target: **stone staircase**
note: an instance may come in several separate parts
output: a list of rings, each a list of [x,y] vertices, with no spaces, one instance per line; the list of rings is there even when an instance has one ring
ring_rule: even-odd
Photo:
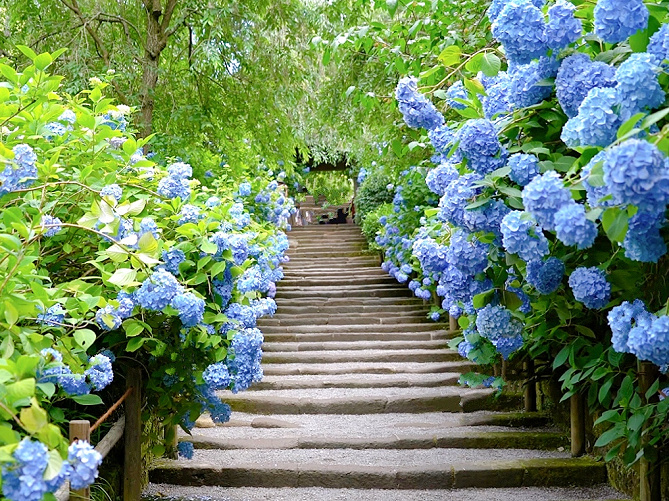
[[[300,228],[291,232],[290,260],[277,293],[278,314],[260,323],[265,337],[263,362],[265,378],[245,393],[221,392],[221,396],[234,410],[231,422],[218,426],[204,419],[188,438],[196,447],[194,460],[162,460],[152,469],[146,499],[270,500],[313,501],[348,500],[501,501],[603,499],[619,499],[623,496],[606,486],[606,466],[589,458],[570,459],[567,437],[551,427],[544,415],[519,413],[520,401],[512,396],[496,400],[491,389],[464,389],[457,384],[460,373],[472,367],[446,345],[452,334],[446,325],[426,320],[429,307],[381,271],[377,257],[365,253],[365,240],[354,225],[325,225]]]

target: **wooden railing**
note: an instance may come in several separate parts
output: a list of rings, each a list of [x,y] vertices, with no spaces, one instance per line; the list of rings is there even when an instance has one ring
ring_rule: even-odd
[[[69,438],[71,443],[77,440],[85,440],[90,442],[91,433],[107,420],[120,405],[125,403],[124,414],[113,425],[104,437],[95,445],[95,450],[105,458],[116,444],[124,439],[123,497],[124,501],[139,501],[141,493],[142,470],[141,459],[141,439],[142,435],[141,420],[141,395],[142,379],[141,370],[137,368],[130,368],[126,376],[126,391],[92,426],[89,420],[74,420],[69,423]],[[56,493],[57,501],[90,501],[90,488],[72,491],[67,481]]]

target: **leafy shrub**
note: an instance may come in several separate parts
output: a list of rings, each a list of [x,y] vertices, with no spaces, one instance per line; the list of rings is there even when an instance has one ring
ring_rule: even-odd
[[[386,218],[393,213],[393,209],[392,204],[386,203],[377,207],[372,211],[367,213],[362,220],[361,229],[366,238],[369,243],[369,248],[372,250],[380,250],[382,249],[375,241],[376,236],[383,226],[380,221],[381,217],[385,216]]]
[[[393,196],[392,190],[388,189],[388,185],[392,184],[392,178],[379,169],[373,171],[367,176],[359,187],[355,197],[355,204],[356,210],[355,223],[360,225],[366,214],[372,211],[381,204],[392,202]]]

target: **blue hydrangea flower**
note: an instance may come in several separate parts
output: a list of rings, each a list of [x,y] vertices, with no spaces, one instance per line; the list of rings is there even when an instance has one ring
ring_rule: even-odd
[[[75,490],[86,488],[94,482],[98,475],[98,468],[103,459],[100,453],[96,451],[87,441],[77,440],[70,445],[68,449],[68,463],[71,465],[72,469],[69,477],[71,488]]]
[[[424,300],[430,300],[432,297],[432,292],[428,290],[421,287],[420,287],[416,289],[414,293],[416,297],[417,297]]]
[[[664,209],[658,212],[640,211],[636,213],[629,221],[628,231],[623,242],[623,246],[625,250],[625,256],[635,261],[656,263],[660,258],[667,253],[667,247],[663,237],[660,233],[660,229],[665,225]]]
[[[527,282],[535,288],[540,293],[546,295],[556,291],[560,286],[565,270],[564,262],[555,257],[551,257],[544,261],[532,261],[527,264],[526,275]]]
[[[446,101],[447,105],[455,109],[462,110],[468,106],[460,102],[456,101],[456,99],[466,100],[470,99],[468,93],[462,81],[458,81],[451,85],[448,89],[446,93]]]
[[[549,20],[546,27],[547,44],[550,49],[557,50],[562,50],[578,40],[581,36],[582,32],[582,22],[574,16],[576,8],[572,3],[565,0],[558,0],[548,11]]]
[[[63,361],[62,354],[56,350],[52,348],[45,348],[40,351],[41,356],[45,358],[49,358],[54,361],[58,362],[62,362]]]
[[[459,141],[459,151],[469,162],[470,168],[480,174],[484,175],[503,166],[507,156],[506,150],[503,149],[498,137],[497,131],[494,125],[490,120],[484,119],[472,119],[465,122],[459,131],[457,137]]]
[[[59,385],[65,393],[71,396],[84,395],[90,393],[91,388],[86,381],[86,377],[82,374],[73,374],[68,366],[64,366],[56,378]]]
[[[152,217],[146,217],[141,220],[140,225],[140,234],[143,235],[146,233],[151,233],[155,239],[159,239],[159,233],[157,225],[155,221]]]
[[[534,216],[538,224],[543,228],[551,231],[555,229],[555,216],[556,212],[566,205],[574,203],[569,190],[564,187],[563,180],[556,171],[549,171],[544,174],[536,177],[522,190],[522,198],[525,209]]]
[[[111,360],[106,356],[102,354],[98,354],[89,359],[90,367],[85,371],[84,375],[87,377],[92,388],[99,391],[103,389],[113,381],[113,372]]]
[[[554,86],[541,83],[557,74],[559,64],[555,59],[543,57],[537,61],[533,61],[528,64],[517,66],[514,71],[510,73],[509,98],[511,103],[514,108],[518,108],[529,107],[537,104],[550,97]]]
[[[14,164],[17,168],[12,165],[7,165],[4,170],[0,171],[0,196],[10,192],[30,186],[37,177],[37,168],[36,166],[37,156],[29,145],[25,144],[18,144],[12,148],[14,155]]]
[[[474,345],[469,342],[470,341],[463,340],[463,341],[459,343],[457,349],[460,356],[464,358],[468,358],[470,352],[474,349]]]
[[[48,450],[44,444],[26,437],[19,444],[13,453],[16,463],[2,463],[2,495],[12,501],[41,501],[48,490],[48,486],[43,479],[43,475],[48,463]]]
[[[261,348],[263,340],[262,332],[255,328],[240,330],[233,338],[231,342],[228,360],[228,368],[233,377],[234,384],[233,391],[234,393],[245,390],[253,383],[261,380],[263,373],[261,365],[262,352]]]
[[[363,167],[358,171],[357,182],[358,184],[362,184],[367,177],[368,173],[368,171]]]
[[[447,264],[446,258],[447,248],[429,237],[415,239],[412,245],[412,253],[418,260],[424,273],[441,272]],[[412,280],[408,287],[413,291],[422,284],[418,281]],[[412,288],[414,281],[416,285]]]
[[[578,109],[590,90],[597,87],[606,88],[615,87],[617,82],[615,76],[615,68],[603,62],[597,61],[592,61],[588,55],[581,53],[577,53],[564,59],[561,64],[555,81],[557,98],[563,110],[568,117],[573,118],[578,114]]]
[[[205,206],[209,208],[211,208],[216,207],[221,205],[221,201],[218,197],[214,196],[212,196],[205,202]]]
[[[522,331],[522,323],[512,317],[511,311],[501,306],[488,304],[477,312],[476,323],[476,329],[481,336],[493,342],[501,338],[513,338],[518,336]]]
[[[594,11],[595,34],[601,38],[604,42],[613,44],[621,42],[633,35],[640,30],[646,29],[648,24],[649,12],[642,0],[599,0],[596,5]]]
[[[590,90],[580,105],[577,115],[569,120],[564,126],[561,137],[565,144],[571,148],[582,146],[598,146],[605,147],[615,141],[617,133],[622,121],[616,110],[619,106],[619,96],[614,88],[597,88]]]
[[[483,109],[485,118],[491,120],[498,115],[505,115],[513,111],[514,107],[512,103],[511,88],[510,90],[511,78],[507,72],[501,72],[487,83],[484,84],[486,95],[480,98]]]
[[[499,354],[500,353],[504,360],[508,360],[511,355],[517,351],[523,346],[524,342],[523,336],[520,334],[512,337],[499,337],[492,341],[492,343],[495,347]]]
[[[157,192],[162,196],[170,199],[179,198],[182,200],[189,200],[191,193],[190,184],[188,179],[168,176],[159,181]]]
[[[503,219],[511,210],[500,200],[490,200],[483,205],[472,209],[465,209],[463,219],[463,227],[472,233],[477,232],[492,232],[497,236],[501,236],[501,224]]]
[[[470,236],[466,231],[459,229],[452,234],[446,254],[446,259],[448,263],[466,274],[473,275],[484,272],[488,265],[488,256],[489,246],[481,242],[474,236]]]
[[[169,272],[173,274],[179,274],[179,265],[185,261],[185,256],[184,252],[179,249],[174,248],[168,251],[162,251],[162,259],[165,263],[165,269]]]
[[[103,329],[107,331],[117,330],[121,325],[122,319],[118,312],[118,310],[111,305],[108,305],[103,308],[98,309],[95,316],[96,323]]]
[[[63,324],[66,312],[60,304],[57,303],[47,309],[46,312],[38,314],[37,319],[38,323],[42,325],[47,325],[58,326]]]
[[[451,128],[444,124],[432,129],[428,131],[428,136],[436,152],[442,154],[448,154],[454,145],[456,134]]]
[[[423,128],[431,130],[443,125],[445,121],[443,116],[431,102],[423,95],[418,91],[417,80],[412,77],[404,77],[399,82],[396,91],[396,98],[398,102],[399,111],[401,112],[408,126],[414,128]]]
[[[193,327],[201,322],[203,319],[205,304],[204,300],[198,297],[193,292],[187,292],[183,293],[179,293],[172,298],[170,305],[179,312],[179,317],[184,327]]]
[[[116,300],[119,302],[119,306],[117,309],[117,314],[123,319],[130,317],[132,313],[135,306],[135,302],[134,295],[123,291],[120,291],[117,296]]]
[[[539,260],[549,253],[548,241],[534,219],[529,213],[518,211],[512,211],[503,218],[501,226],[502,243],[506,251],[512,254],[518,254],[520,258],[527,262]]]
[[[117,202],[121,200],[123,192],[121,187],[117,184],[105,185],[100,192],[100,196],[109,196],[115,199]]]
[[[203,373],[203,379],[207,385],[215,389],[225,389],[231,384],[231,377],[226,364],[220,361],[219,363],[211,364],[207,367]]]
[[[201,212],[199,207],[189,204],[185,204],[181,209],[180,213],[181,217],[178,222],[179,226],[188,223],[197,223],[203,216]]]
[[[629,331],[628,342],[629,351],[639,359],[649,361],[659,366],[666,366],[669,362],[669,317],[665,316],[661,316],[652,320],[650,327],[647,325],[636,326]],[[645,322],[637,322],[637,324]]]
[[[193,458],[194,454],[194,446],[192,442],[184,441],[180,441],[177,446],[178,453],[179,457],[181,457],[189,460]]]
[[[574,270],[569,278],[569,284],[576,300],[584,304],[587,308],[594,309],[600,309],[606,306],[610,300],[611,286],[607,280],[604,272],[596,267],[579,267]]]
[[[437,321],[440,319],[440,313],[437,311],[433,311],[435,312],[431,312],[429,316],[431,320],[436,322]],[[455,318],[457,318],[456,316]]]
[[[561,242],[569,246],[574,245],[580,250],[588,248],[592,246],[598,233],[597,225],[586,218],[585,208],[582,204],[572,203],[564,206],[556,213],[554,218],[556,235]]]
[[[509,176],[512,181],[522,186],[526,185],[539,174],[539,160],[535,155],[518,153],[510,156],[507,165],[511,170]]]
[[[425,179],[427,185],[430,190],[441,197],[450,183],[459,177],[459,173],[453,165],[447,162],[440,164],[436,167],[428,172]]]
[[[669,170],[665,162],[665,157],[657,147],[647,141],[632,139],[610,149],[605,157],[603,166],[604,174],[604,181],[615,202],[619,204],[633,204],[641,210],[656,211],[663,210],[669,201]]]
[[[621,107],[623,119],[627,119],[636,113],[657,108],[665,101],[665,94],[658,81],[660,71],[657,58],[647,53],[634,53],[618,67],[615,76],[618,83],[616,89]]]
[[[162,311],[172,300],[176,295],[182,292],[182,288],[175,277],[167,271],[163,270],[156,270],[150,277],[145,280],[140,288],[135,293],[135,299],[138,304],[146,309],[154,311]]]
[[[548,49],[546,32],[546,25],[542,11],[529,1],[511,1],[504,6],[492,24],[492,34],[504,47],[508,59],[518,64],[527,64],[533,59],[543,56]]]
[[[192,177],[192,167],[188,164],[181,162],[175,162],[177,163],[170,164],[167,168],[168,175],[173,178],[180,179],[184,179]]]
[[[408,288],[413,292],[418,288],[421,286],[420,282],[415,280],[411,280],[408,285]]]
[[[669,59],[669,23],[664,23],[657,32],[652,35],[647,48],[647,52],[656,58],[659,63]]]

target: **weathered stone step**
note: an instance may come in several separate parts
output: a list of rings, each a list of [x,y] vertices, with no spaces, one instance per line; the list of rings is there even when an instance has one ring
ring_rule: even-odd
[[[429,332],[448,329],[448,325],[439,323],[431,323],[423,322],[421,323],[414,323],[394,325],[395,324],[383,324],[375,325],[363,324],[341,325],[316,325],[312,324],[297,326],[268,325],[264,326],[263,333],[323,333],[366,332],[377,333],[400,332]]]
[[[305,324],[334,325],[359,324],[391,324],[428,322],[425,311],[421,311],[401,315],[393,314],[393,316],[381,317],[377,314],[340,314],[324,316],[322,314],[300,315],[276,315],[273,317],[259,319],[258,326],[272,325],[297,326]]]
[[[397,281],[388,275],[370,276],[360,276],[356,272],[355,276],[308,278],[303,277],[299,278],[284,278],[279,285],[281,289],[289,287],[304,286],[373,286],[376,284],[389,284],[398,285]]]
[[[347,258],[343,259],[333,258],[319,258],[315,259],[297,258],[293,258],[286,262],[282,265],[285,270],[307,270],[321,268],[325,267],[331,270],[347,271],[351,274],[354,274],[354,270],[358,267],[378,267],[379,263],[378,259],[373,257],[359,257],[355,258]]]
[[[324,287],[308,289],[302,287],[294,289],[284,288],[279,288],[275,297],[277,299],[283,298],[288,299],[307,297],[312,298],[356,298],[360,297],[364,298],[379,297],[411,297],[410,289],[393,286],[374,286],[374,288],[363,288],[359,287],[355,288],[350,288]]]
[[[443,449],[403,451],[395,461],[390,461],[388,450],[357,451],[361,464],[352,464],[346,460],[346,451],[323,450],[320,455],[299,450],[270,450],[262,451],[211,451],[197,450],[193,461],[185,462],[160,460],[150,472],[150,481],[184,485],[250,486],[263,487],[298,487],[327,486],[332,488],[383,489],[461,489],[477,487],[497,487],[564,486],[573,485],[590,486],[606,482],[606,465],[589,458],[543,457],[534,451],[518,459],[503,459],[508,450],[480,450],[473,459],[474,451],[458,449]],[[433,456],[435,460],[428,463],[424,458]],[[514,457],[520,456],[520,450],[514,450]]]
[[[255,390],[307,389],[324,388],[377,388],[398,387],[402,388],[413,387],[428,387],[451,386],[458,384],[459,373],[437,373],[435,374],[366,374],[357,376],[349,374],[274,376],[265,376],[262,381],[251,386]]]
[[[431,434],[400,431],[393,436],[369,437],[333,436],[329,437],[311,436],[304,436],[257,438],[229,438],[196,433],[191,436],[182,436],[180,441],[191,441],[197,449],[224,450],[251,449],[336,449],[370,450],[375,449],[431,449],[435,448],[452,449],[521,449],[554,450],[560,447],[568,448],[569,440],[563,433],[549,432],[507,431],[501,433],[465,430],[435,430]]]
[[[352,283],[332,283],[323,281],[319,283],[309,284],[293,282],[294,283],[285,283],[281,282],[278,288],[278,293],[289,292],[299,292],[306,296],[318,293],[339,292],[345,293],[348,292],[357,293],[366,291],[383,290],[398,290],[407,291],[407,287],[395,281],[381,280],[377,279],[360,284]]]
[[[262,347],[264,353],[279,352],[298,352],[321,351],[342,351],[375,350],[398,350],[427,349],[440,349],[445,350],[449,348],[446,340],[439,340],[433,341],[366,341],[342,342],[265,342]]]
[[[372,350],[323,351],[275,352],[268,352],[263,354],[263,361],[267,363],[331,363],[364,362],[442,362],[455,361],[461,358],[457,351],[451,350],[414,349],[410,350],[390,350],[374,349]]]
[[[386,333],[360,332],[339,332],[331,333],[327,332],[315,333],[271,333],[263,332],[265,341],[272,342],[322,342],[335,341],[339,342],[356,341],[406,341],[443,340],[452,339],[458,333],[449,331],[439,331],[431,332],[427,331],[425,332],[390,332]]]
[[[301,246],[288,251],[287,255],[292,259],[295,257],[301,257],[310,259],[352,257],[359,257],[371,254],[363,252],[358,248],[352,248],[337,246],[327,246],[308,248],[304,248]]]
[[[303,375],[378,374],[414,374],[459,373],[473,370],[476,366],[471,362],[463,359],[462,361],[433,363],[395,363],[373,362],[363,362],[332,364],[306,364],[302,363],[286,364],[263,364],[263,372],[267,376]]]
[[[403,314],[426,314],[430,311],[429,307],[420,302],[410,305],[406,305],[399,309],[394,305],[385,305],[381,304],[373,305],[363,305],[363,304],[343,306],[339,305],[305,306],[291,306],[283,303],[280,309],[275,316],[305,315],[323,315],[324,319],[331,315],[380,315],[392,313]]]
[[[504,409],[515,408],[520,405],[520,400],[507,394],[494,399],[493,390],[483,389],[465,389],[458,387],[424,388],[391,388],[335,388],[304,390],[261,390],[235,394],[227,392],[218,392],[222,399],[235,411],[250,412],[262,414],[348,414],[450,412],[469,412],[485,409]]]
[[[597,484],[593,486],[573,488],[569,487],[525,487],[521,489],[505,488],[469,488],[465,490],[454,489],[450,490],[442,489],[425,490],[409,489],[396,490],[388,489],[364,489],[312,487],[278,489],[258,487],[242,487],[238,488],[214,486],[187,487],[165,484],[156,484],[150,483],[143,494],[142,501],[323,501],[407,501],[411,500],[424,501],[483,501],[561,501],[569,500],[610,501],[631,501],[606,484]]]

